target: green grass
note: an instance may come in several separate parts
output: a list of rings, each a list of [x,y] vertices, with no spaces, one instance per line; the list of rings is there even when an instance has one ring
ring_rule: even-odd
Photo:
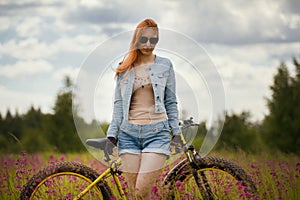
[[[300,158],[298,155],[286,154],[278,152],[272,154],[264,153],[255,155],[246,153],[241,151],[236,151],[226,150],[228,151],[214,152],[210,155],[229,159],[241,166],[251,177],[255,183],[258,189],[260,199],[286,199],[295,200],[300,199]],[[22,187],[30,177],[40,169],[51,163],[59,161],[77,161],[83,163],[99,172],[104,170],[105,166],[88,153],[78,154],[62,154],[47,152],[49,153],[37,153],[30,155],[24,152],[19,154],[4,154],[0,155],[0,199],[18,199]]]

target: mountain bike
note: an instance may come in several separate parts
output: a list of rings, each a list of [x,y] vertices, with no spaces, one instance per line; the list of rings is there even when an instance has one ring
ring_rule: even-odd
[[[193,145],[189,144],[185,141],[185,137],[181,134],[184,143],[183,152],[184,157],[180,161],[168,171],[161,184],[162,192],[160,199],[253,199],[257,199],[257,190],[252,180],[243,169],[231,161],[215,157],[201,157],[195,149]],[[122,180],[121,159],[111,160],[112,149],[107,149],[106,143],[110,141],[105,138],[98,138],[94,139],[89,139],[85,142],[91,146],[99,149],[104,152],[105,161],[109,163],[109,167],[104,172],[100,174],[91,168],[76,162],[58,162],[50,165],[41,170],[32,177],[24,186],[20,195],[20,199],[102,199],[128,199],[125,187],[122,186]],[[192,119],[184,120],[182,127],[183,132],[193,126],[199,126]]]

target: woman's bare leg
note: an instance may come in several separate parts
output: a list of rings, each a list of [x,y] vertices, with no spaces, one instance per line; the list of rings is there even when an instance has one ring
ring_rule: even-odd
[[[128,185],[129,194],[131,198],[128,199],[135,199],[136,185],[137,176],[139,171],[141,159],[141,154],[131,154],[128,153],[120,155],[121,161],[122,159],[122,164],[121,168],[124,173],[124,176],[126,181]]]
[[[166,160],[166,156],[162,154],[152,153],[142,153],[141,155],[141,159],[139,172],[136,178],[136,191],[138,196],[145,200],[150,199],[152,188],[155,184],[157,180],[158,177],[161,173],[162,168]]]

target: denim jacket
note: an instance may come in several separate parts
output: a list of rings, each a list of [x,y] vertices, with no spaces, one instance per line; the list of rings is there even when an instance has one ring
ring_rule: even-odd
[[[155,102],[155,112],[157,113],[166,112],[168,117],[168,123],[173,135],[180,134],[181,130],[179,126],[177,101],[175,87],[176,89],[175,75],[173,67],[171,62],[169,59],[156,56],[155,60],[153,64],[149,66],[147,70],[151,79]],[[135,78],[134,70],[132,67],[129,72],[124,72],[120,74],[117,78],[114,98],[113,117],[107,132],[107,137],[112,137],[117,138],[119,130],[123,120],[128,120],[129,110],[131,98],[133,91],[134,78]]]

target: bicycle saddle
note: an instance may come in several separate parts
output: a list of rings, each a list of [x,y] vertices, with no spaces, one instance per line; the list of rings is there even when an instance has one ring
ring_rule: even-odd
[[[91,139],[88,139],[86,140],[86,144],[93,147],[98,148],[102,150],[104,150],[106,146],[106,144],[108,139],[106,138],[95,138]]]

